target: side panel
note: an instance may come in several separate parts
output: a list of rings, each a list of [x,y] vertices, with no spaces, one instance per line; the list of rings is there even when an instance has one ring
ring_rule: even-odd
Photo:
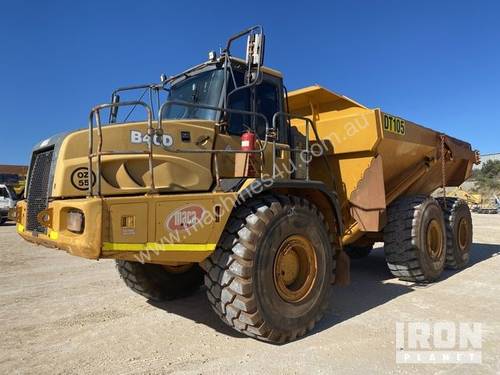
[[[236,200],[236,193],[207,193],[105,198],[105,204],[107,215],[106,221],[109,226],[109,234],[104,239],[101,257],[124,259],[154,263],[167,263],[200,262],[208,256],[214,250]],[[123,226],[128,223],[126,217],[132,225]]]

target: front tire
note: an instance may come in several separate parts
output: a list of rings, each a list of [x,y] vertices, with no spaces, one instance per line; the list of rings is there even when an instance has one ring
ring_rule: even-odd
[[[283,343],[304,335],[319,321],[327,308],[330,289],[330,279],[333,269],[333,255],[331,247],[333,237],[329,235],[328,226],[319,210],[308,201],[297,197],[289,197],[281,195],[259,197],[234,209],[227,224],[216,251],[201,265],[206,271],[205,281],[208,298],[214,310],[226,324],[249,336],[274,343]]]
[[[384,230],[385,254],[388,267],[392,274],[402,280],[416,282],[431,282],[437,280],[443,271],[446,255],[446,242],[443,213],[439,204],[434,198],[418,195],[420,196],[403,197],[397,200],[388,207],[388,222]]]
[[[152,301],[160,302],[186,296],[191,294],[199,288],[203,282],[203,272],[197,264],[176,267],[128,261],[117,259],[116,266],[121,278],[130,289],[136,293]]]

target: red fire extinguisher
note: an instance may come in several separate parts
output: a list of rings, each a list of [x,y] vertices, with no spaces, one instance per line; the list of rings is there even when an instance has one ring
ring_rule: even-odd
[[[241,137],[241,150],[244,151],[251,151],[255,149],[256,136],[254,132],[252,132],[248,130],[242,134]]]
[[[256,136],[254,132],[248,130],[241,135],[241,151],[251,151],[255,150]],[[254,160],[255,162],[255,153],[249,153],[245,155],[245,164],[246,168],[245,168],[247,176],[255,176]]]

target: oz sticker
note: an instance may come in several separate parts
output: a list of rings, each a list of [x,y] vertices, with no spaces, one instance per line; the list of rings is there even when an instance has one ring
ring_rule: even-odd
[[[84,191],[84,190],[88,190],[89,186],[89,173],[88,168],[82,167],[81,167],[74,170],[71,175],[71,182],[72,184],[76,189]],[[92,172],[92,186],[94,186],[96,177],[94,172]]]

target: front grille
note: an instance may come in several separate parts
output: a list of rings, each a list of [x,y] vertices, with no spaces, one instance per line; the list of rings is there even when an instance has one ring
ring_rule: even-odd
[[[50,148],[33,154],[30,168],[27,195],[27,220],[26,227],[28,230],[35,231],[42,233],[46,233],[47,229],[38,223],[37,217],[38,213],[47,208],[48,202],[48,196],[50,171],[54,148]]]

